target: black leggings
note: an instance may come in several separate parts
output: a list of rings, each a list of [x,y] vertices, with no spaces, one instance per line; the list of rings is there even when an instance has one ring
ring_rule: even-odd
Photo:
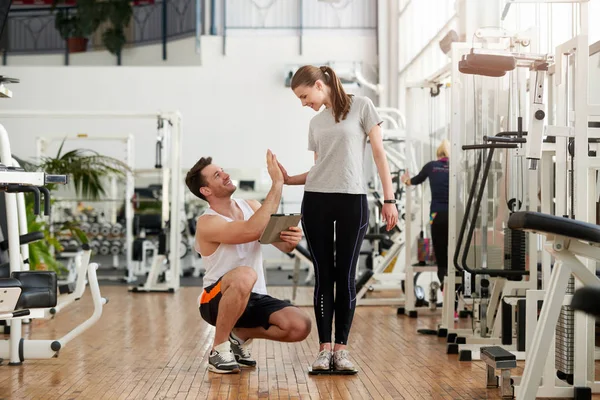
[[[330,193],[305,192],[302,204],[302,224],[312,258],[315,272],[314,308],[320,343],[331,343],[333,318],[335,313],[335,343],[346,345],[354,314],[356,303],[355,272],[363,239],[368,227],[369,213],[366,195]],[[334,283],[336,287],[335,300],[334,297]],[[335,242],[334,239],[334,221],[335,223]]]
[[[444,277],[447,275],[448,267],[448,212],[447,211],[436,212],[431,228],[432,241],[438,269],[437,272],[438,278],[443,289]]]

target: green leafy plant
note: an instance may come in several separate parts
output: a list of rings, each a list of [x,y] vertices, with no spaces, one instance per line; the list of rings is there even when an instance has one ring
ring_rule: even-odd
[[[107,50],[114,55],[119,55],[126,42],[125,29],[129,24],[133,15],[133,6],[129,0],[108,0],[104,1],[94,0],[77,0],[76,5],[74,9],[64,8],[56,8],[60,4],[64,4],[65,0],[54,0],[53,7],[56,13],[55,22],[55,26],[63,39],[68,40],[71,38],[88,38],[97,31],[104,22],[109,22],[110,26],[102,34],[102,41]]]
[[[63,0],[54,0],[53,7],[56,11],[55,26],[62,38],[66,40],[70,38],[87,38],[92,35],[106,18],[106,8],[103,3],[96,0],[77,0],[76,5],[74,10],[66,8],[56,8],[57,5],[64,2]]]
[[[126,43],[126,39],[124,29],[129,26],[129,24],[133,15],[133,8],[128,0],[109,0],[106,4],[106,15],[108,20],[112,26],[102,33],[103,43],[109,52],[115,55],[119,55],[122,49]]]
[[[60,243],[50,232],[48,222],[35,216],[33,212],[33,196],[26,196],[27,226],[29,232],[44,232],[44,240],[37,241],[29,244],[29,262],[31,270],[46,270],[55,271],[58,275],[65,271],[65,267],[61,262],[57,261],[54,255],[54,250],[62,251],[62,247]]]

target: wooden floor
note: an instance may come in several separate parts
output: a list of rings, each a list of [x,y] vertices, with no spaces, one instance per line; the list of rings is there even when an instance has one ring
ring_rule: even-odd
[[[351,354],[359,370],[357,376],[307,376],[307,367],[313,360],[319,347],[316,327],[305,342],[292,344],[277,343],[260,340],[253,343],[253,354],[259,363],[256,369],[244,370],[240,375],[220,375],[207,372],[207,359],[214,329],[202,321],[196,306],[199,289],[186,287],[175,294],[131,294],[124,287],[104,286],[101,293],[109,299],[100,322],[65,347],[58,358],[47,360],[26,360],[22,367],[0,366],[0,398],[19,399],[268,399],[500,399],[498,390],[485,390],[482,362],[459,362],[456,355],[445,355],[445,339],[417,334],[416,328],[432,328],[436,321],[430,317],[415,319],[397,316],[394,307],[361,307],[357,309],[350,339]],[[90,315],[92,309],[88,293],[79,304],[72,305],[51,321],[36,321],[24,328],[31,339],[53,339],[61,336]],[[290,288],[271,288],[271,294],[290,298]],[[302,288],[299,299],[310,298],[309,288]],[[305,308],[311,315],[313,309]]]

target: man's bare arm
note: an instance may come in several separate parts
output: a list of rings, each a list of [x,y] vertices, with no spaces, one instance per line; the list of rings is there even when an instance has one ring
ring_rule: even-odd
[[[276,157],[269,149],[266,156],[267,165],[267,169],[272,181],[272,186],[263,203],[262,207],[247,221],[236,221],[228,222],[221,218],[215,218],[205,217],[199,218],[197,226],[198,240],[213,243],[240,244],[255,241],[259,239],[269,220],[271,215],[277,211],[281,198],[283,184],[284,178]]]
[[[274,183],[261,207],[257,210],[251,218],[245,221],[235,221],[229,222],[220,217],[210,216],[205,216],[198,219],[197,228],[199,239],[207,242],[231,244],[239,244],[252,242],[259,239],[267,224],[271,215],[277,212],[281,198],[282,187],[282,183]]]

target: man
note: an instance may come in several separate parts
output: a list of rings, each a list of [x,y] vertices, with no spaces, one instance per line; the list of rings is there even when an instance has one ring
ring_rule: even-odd
[[[195,248],[202,257],[205,270],[203,292],[199,299],[201,317],[216,328],[213,345],[209,358],[209,370],[218,373],[236,373],[240,370],[238,365],[253,367],[257,363],[252,358],[248,349],[252,338],[261,338],[289,342],[303,341],[310,333],[311,323],[307,314],[287,302],[267,296],[262,260],[261,245],[258,241],[272,214],[278,211],[284,179],[274,154],[269,150],[267,154],[267,168],[272,181],[272,186],[263,203],[231,198],[236,189],[227,173],[223,169],[212,163],[212,158],[201,158],[187,174],[185,183],[193,194],[209,203],[209,208],[197,221]],[[285,253],[292,252],[303,236],[299,227],[291,227],[280,235],[283,241],[273,245]]]

